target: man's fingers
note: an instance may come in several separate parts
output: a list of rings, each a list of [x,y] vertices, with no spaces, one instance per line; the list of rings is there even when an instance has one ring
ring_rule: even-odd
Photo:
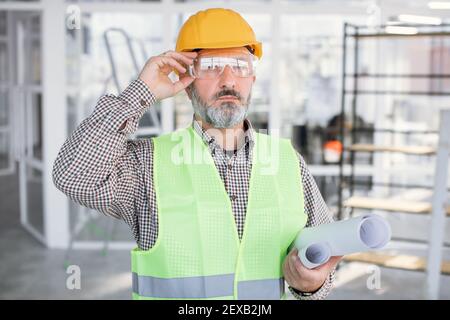
[[[187,70],[178,62],[173,58],[167,57],[161,57],[161,61],[164,65],[168,65],[167,64],[176,69],[181,73],[185,73]]]
[[[296,275],[297,273],[304,274],[304,273],[315,269],[309,269],[304,266],[298,256],[298,249],[295,248],[291,251],[290,256],[290,260],[292,264],[293,268],[293,272],[294,271]]]
[[[332,256],[328,262],[331,268],[330,270],[336,267],[338,263],[342,260],[343,256]]]
[[[181,54],[190,58],[194,58],[199,54],[196,52],[179,52],[179,54]]]
[[[317,272],[322,272],[327,273],[331,272],[331,270],[335,268],[338,263],[339,263],[343,256],[332,256],[325,264],[321,265],[314,269],[315,270],[319,271]]]
[[[175,94],[186,88],[188,86],[196,79],[192,77],[182,77],[184,78],[180,78],[180,80],[175,82],[173,85],[174,85],[174,94]]]
[[[161,56],[173,53],[181,54],[190,57],[194,57],[198,55],[198,53],[194,51],[184,51],[178,52],[173,50],[170,50],[166,51],[159,56]]]
[[[294,259],[296,259],[296,254],[295,256],[294,254],[289,256],[289,260],[288,264],[291,272],[294,279],[298,279],[299,277],[299,276],[298,272],[296,268]]]
[[[297,253],[293,256],[295,256],[295,261],[293,260],[291,256],[292,262],[292,264],[295,269],[295,273],[297,274],[301,274],[303,275],[308,274],[312,276],[315,276],[325,271],[323,270],[326,269],[330,268],[330,262],[333,257],[326,263],[322,265],[315,268],[310,269],[305,267],[298,256],[298,251],[296,248],[294,252],[294,250],[290,253]]]
[[[300,260],[298,257],[298,251],[295,247],[290,253],[288,257],[289,261],[289,265],[291,272],[295,278],[298,278],[300,273],[304,270],[301,269],[306,267],[302,266],[297,265],[300,264]]]
[[[310,282],[311,283],[318,283],[327,277],[330,272],[342,258],[342,256],[337,256],[331,257],[328,262],[316,268],[310,269],[306,268],[298,257],[298,249],[293,249],[288,255],[285,262],[285,269],[284,267],[285,278],[290,284]]]
[[[174,59],[180,60],[187,65],[193,64],[192,63],[195,57],[189,57],[177,52],[170,52],[169,51],[168,56],[175,58]]]
[[[304,266],[301,261],[297,256],[295,260],[296,261],[293,261],[294,266],[297,272],[301,274],[310,273],[316,271],[313,269],[309,269]]]
[[[184,64],[188,65],[192,64],[194,59],[197,55],[197,53],[195,52],[181,52],[171,51],[167,51],[161,55],[159,56],[164,57],[170,57],[175,59],[179,61],[184,63]]]
[[[288,284],[293,285],[294,283],[292,273],[289,266],[289,258],[287,258],[284,264],[284,277],[288,283]]]

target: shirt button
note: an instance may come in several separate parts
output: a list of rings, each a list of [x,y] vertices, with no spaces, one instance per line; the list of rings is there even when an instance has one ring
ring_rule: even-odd
[[[141,99],[140,102],[141,106],[147,106],[147,102],[143,99]]]
[[[235,195],[231,195],[230,199],[233,201],[235,201],[237,198],[237,196]]]

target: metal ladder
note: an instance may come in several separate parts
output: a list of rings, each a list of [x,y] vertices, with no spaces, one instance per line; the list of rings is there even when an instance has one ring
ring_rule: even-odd
[[[432,207],[431,220],[429,232],[429,245],[426,271],[427,275],[425,289],[425,297],[428,299],[438,299],[439,295],[439,279],[441,274],[442,250],[444,239],[446,221],[447,191],[448,171],[450,151],[450,109],[440,111],[440,129],[438,147],[436,156],[436,160],[434,180],[434,188],[432,200]]]
[[[426,271],[426,278],[423,293],[423,297],[427,299],[439,299],[439,282],[441,273],[449,274],[450,270],[450,263],[443,260],[442,253],[445,232],[446,220],[449,215],[447,201],[447,191],[448,171],[450,152],[450,109],[440,110],[440,117],[439,140],[436,152],[436,158],[433,191],[431,202],[423,211],[431,212],[428,236],[428,246],[427,259],[410,256],[401,256],[407,260],[402,263],[399,259],[391,260],[399,256],[385,255],[377,253],[363,253],[347,256],[344,260],[370,263],[385,267],[404,269],[409,270]],[[354,199],[351,203],[349,199],[346,206],[354,208],[373,209],[393,211],[405,211],[406,209],[400,209],[390,208],[386,200],[384,203],[367,203],[367,199],[363,199],[365,203],[358,203]],[[414,263],[408,262],[410,258],[414,258]]]
[[[105,91],[107,86],[108,82],[112,80],[116,88],[118,94],[122,92],[126,88],[122,88],[119,81],[116,64],[113,54],[110,37],[111,34],[116,33],[122,36],[125,40],[126,46],[128,50],[134,69],[134,79],[138,77],[140,70],[139,65],[137,61],[135,52],[133,48],[131,39],[124,29],[118,28],[109,28],[104,32],[103,37],[105,44],[111,68],[111,75],[108,79],[105,85]],[[153,134],[157,135],[161,133],[161,125],[158,117],[155,108],[149,108],[148,112],[150,116],[153,125],[152,129],[151,127],[146,128],[145,133],[149,134]],[[141,42],[141,48],[143,56],[146,57],[148,56]]]

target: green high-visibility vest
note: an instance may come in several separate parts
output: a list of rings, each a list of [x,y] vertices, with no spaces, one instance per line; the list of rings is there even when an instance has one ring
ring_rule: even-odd
[[[191,127],[153,138],[154,151],[153,178],[158,208],[159,231],[155,245],[149,250],[132,249],[133,299],[284,299],[285,293],[282,265],[290,245],[300,230],[305,226],[307,218],[304,212],[304,200],[298,158],[289,140],[275,138],[265,134],[255,133],[245,226],[241,241],[238,235],[229,197],[206,144],[193,129]]]

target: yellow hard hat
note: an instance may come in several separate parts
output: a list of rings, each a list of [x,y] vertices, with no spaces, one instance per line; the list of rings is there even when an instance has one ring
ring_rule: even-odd
[[[206,49],[225,48],[250,46],[253,50],[253,54],[260,59],[262,55],[262,44],[256,40],[254,32],[248,23],[244,20],[240,14],[230,9],[218,8],[213,8],[201,11],[193,15],[184,23],[179,32],[175,50],[179,52],[186,51],[191,51],[195,49]]]

